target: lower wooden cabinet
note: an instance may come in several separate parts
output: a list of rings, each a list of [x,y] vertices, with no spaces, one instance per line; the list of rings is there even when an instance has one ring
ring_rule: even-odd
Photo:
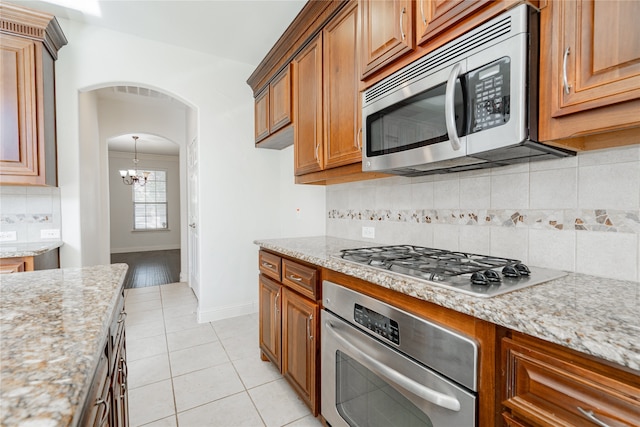
[[[562,347],[520,334],[513,333],[512,337],[503,339],[502,348],[504,408],[503,418],[507,426],[640,426],[640,378],[624,371],[604,364]]]
[[[95,373],[92,385],[86,398],[79,425],[84,426],[103,427],[110,426],[125,427],[129,426],[128,397],[128,385],[127,381],[128,371],[126,360],[126,348],[125,325],[126,312],[124,310],[124,293],[122,292],[114,313],[109,335]]]
[[[295,262],[264,251],[260,251],[259,300],[259,343],[262,360],[269,360],[274,363],[296,392],[309,407],[314,416],[318,416],[319,406],[319,352],[320,348],[319,337],[319,301],[321,297],[318,284],[319,275],[316,269],[310,266]],[[274,271],[283,272],[280,281],[273,280]]]
[[[319,385],[316,374],[318,365],[319,347],[318,343],[319,331],[318,327],[319,307],[316,303],[286,288],[282,291],[282,367],[281,372],[317,416],[317,394]]]
[[[281,293],[282,286],[278,283],[261,274],[259,277],[259,343],[263,360],[271,360],[280,370],[281,366]]]

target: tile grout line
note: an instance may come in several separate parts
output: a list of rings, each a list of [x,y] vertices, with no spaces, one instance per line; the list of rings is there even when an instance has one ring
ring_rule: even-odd
[[[179,427],[178,415],[176,397],[175,392],[173,371],[168,343],[167,330],[165,312],[164,302],[164,298],[162,290],[162,285],[160,285],[160,291],[161,303],[163,318],[163,323],[165,335],[165,343],[167,350],[167,355],[169,366],[169,370],[172,392],[174,407],[174,416],[176,427]]]

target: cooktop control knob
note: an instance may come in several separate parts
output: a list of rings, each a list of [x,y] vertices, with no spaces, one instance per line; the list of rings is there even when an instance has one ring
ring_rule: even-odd
[[[502,269],[502,273],[505,277],[512,278],[517,278],[521,276],[520,272],[519,271],[515,266],[511,265],[507,265]]]
[[[529,276],[530,274],[531,273],[529,268],[524,264],[520,264],[522,263],[515,265],[516,270],[523,276]]]
[[[486,286],[490,284],[488,279],[486,275],[480,272],[476,272],[471,275],[471,283],[475,285],[481,285]]]

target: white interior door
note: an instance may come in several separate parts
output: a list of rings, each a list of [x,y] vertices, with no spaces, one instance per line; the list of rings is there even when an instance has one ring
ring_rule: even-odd
[[[199,186],[198,179],[199,174],[198,151],[198,141],[196,137],[188,144],[187,151],[188,195],[188,242],[189,284],[198,299],[200,298],[199,271],[200,262],[199,261],[199,232],[198,228],[199,224],[198,207],[198,190]]]

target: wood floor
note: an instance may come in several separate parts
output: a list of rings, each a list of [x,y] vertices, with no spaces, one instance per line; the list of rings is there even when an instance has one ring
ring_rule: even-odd
[[[152,251],[125,253],[117,253],[111,254],[111,263],[127,263],[129,267],[125,281],[125,289],[147,287],[179,282],[180,266],[180,249],[174,250]]]

